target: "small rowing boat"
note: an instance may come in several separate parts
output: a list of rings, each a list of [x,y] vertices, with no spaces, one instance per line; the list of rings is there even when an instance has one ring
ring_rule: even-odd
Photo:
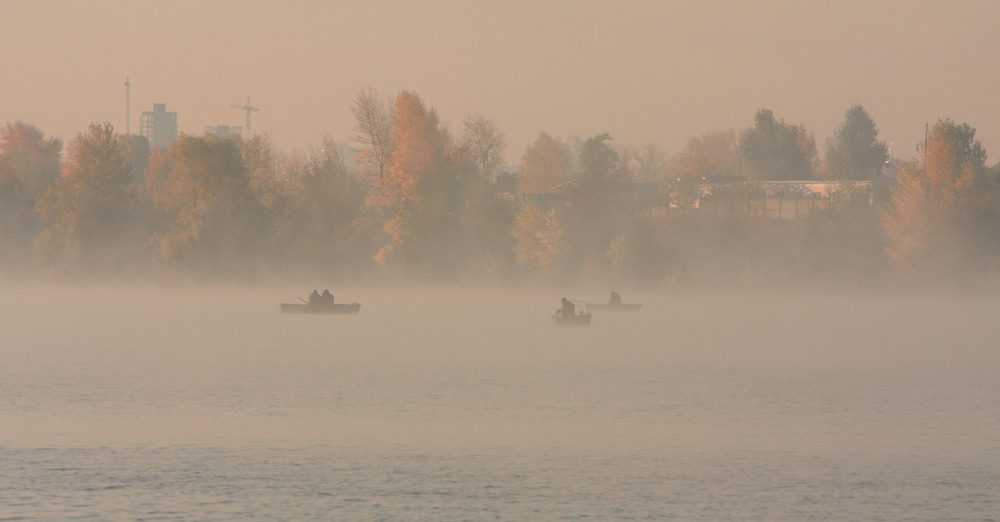
[[[592,315],[591,313],[583,312],[573,315],[563,315],[560,311],[551,316],[554,325],[559,326],[590,326]]]
[[[314,303],[310,304],[306,303],[280,303],[280,309],[281,313],[301,314],[358,314],[361,306],[359,303],[342,304],[340,303]]]

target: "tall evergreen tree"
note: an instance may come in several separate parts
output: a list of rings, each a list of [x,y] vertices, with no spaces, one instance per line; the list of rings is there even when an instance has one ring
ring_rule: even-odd
[[[855,104],[845,112],[845,119],[835,134],[835,146],[827,151],[827,178],[839,180],[868,180],[879,175],[888,158],[888,150],[885,142],[878,139],[878,131],[874,121],[861,105]]]

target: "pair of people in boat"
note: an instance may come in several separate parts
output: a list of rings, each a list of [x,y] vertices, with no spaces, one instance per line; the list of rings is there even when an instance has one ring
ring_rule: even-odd
[[[334,304],[334,296],[330,293],[328,289],[324,290],[323,294],[319,294],[315,288],[309,297],[309,304],[317,306],[328,305]]]

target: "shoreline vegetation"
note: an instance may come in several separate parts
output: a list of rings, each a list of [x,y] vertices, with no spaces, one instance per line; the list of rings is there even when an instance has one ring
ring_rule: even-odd
[[[151,148],[145,136],[118,134],[110,123],[95,124],[65,145],[24,121],[0,125],[0,278],[12,281],[213,281],[238,283],[285,280],[350,281],[388,285],[405,282],[468,283],[726,291],[810,288],[1000,290],[1000,164],[990,166],[973,127],[942,118],[932,125],[915,159],[892,159],[872,119],[860,104],[849,108],[832,144],[821,157],[812,133],[761,108],[751,127],[695,136],[682,151],[669,158],[651,144],[637,148],[615,143],[607,132],[571,143],[541,132],[514,167],[502,165],[506,142],[502,131],[488,116],[468,115],[456,135],[417,94],[405,91],[386,99],[370,88],[360,90],[351,108],[356,120],[352,159],[329,137],[307,151],[278,151],[265,133],[236,139],[182,134],[167,148]]]

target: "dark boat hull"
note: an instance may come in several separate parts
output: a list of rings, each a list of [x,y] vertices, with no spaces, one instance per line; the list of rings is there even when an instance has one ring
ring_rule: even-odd
[[[643,304],[596,304],[586,303],[585,306],[587,311],[639,311]]]
[[[361,306],[359,303],[343,304],[338,303],[332,304],[315,305],[294,303],[280,303],[280,313],[299,314],[358,314]]]
[[[588,313],[583,313],[576,315],[570,315],[564,316],[560,314],[555,314],[551,316],[554,325],[559,326],[589,326],[591,322],[592,314]]]

